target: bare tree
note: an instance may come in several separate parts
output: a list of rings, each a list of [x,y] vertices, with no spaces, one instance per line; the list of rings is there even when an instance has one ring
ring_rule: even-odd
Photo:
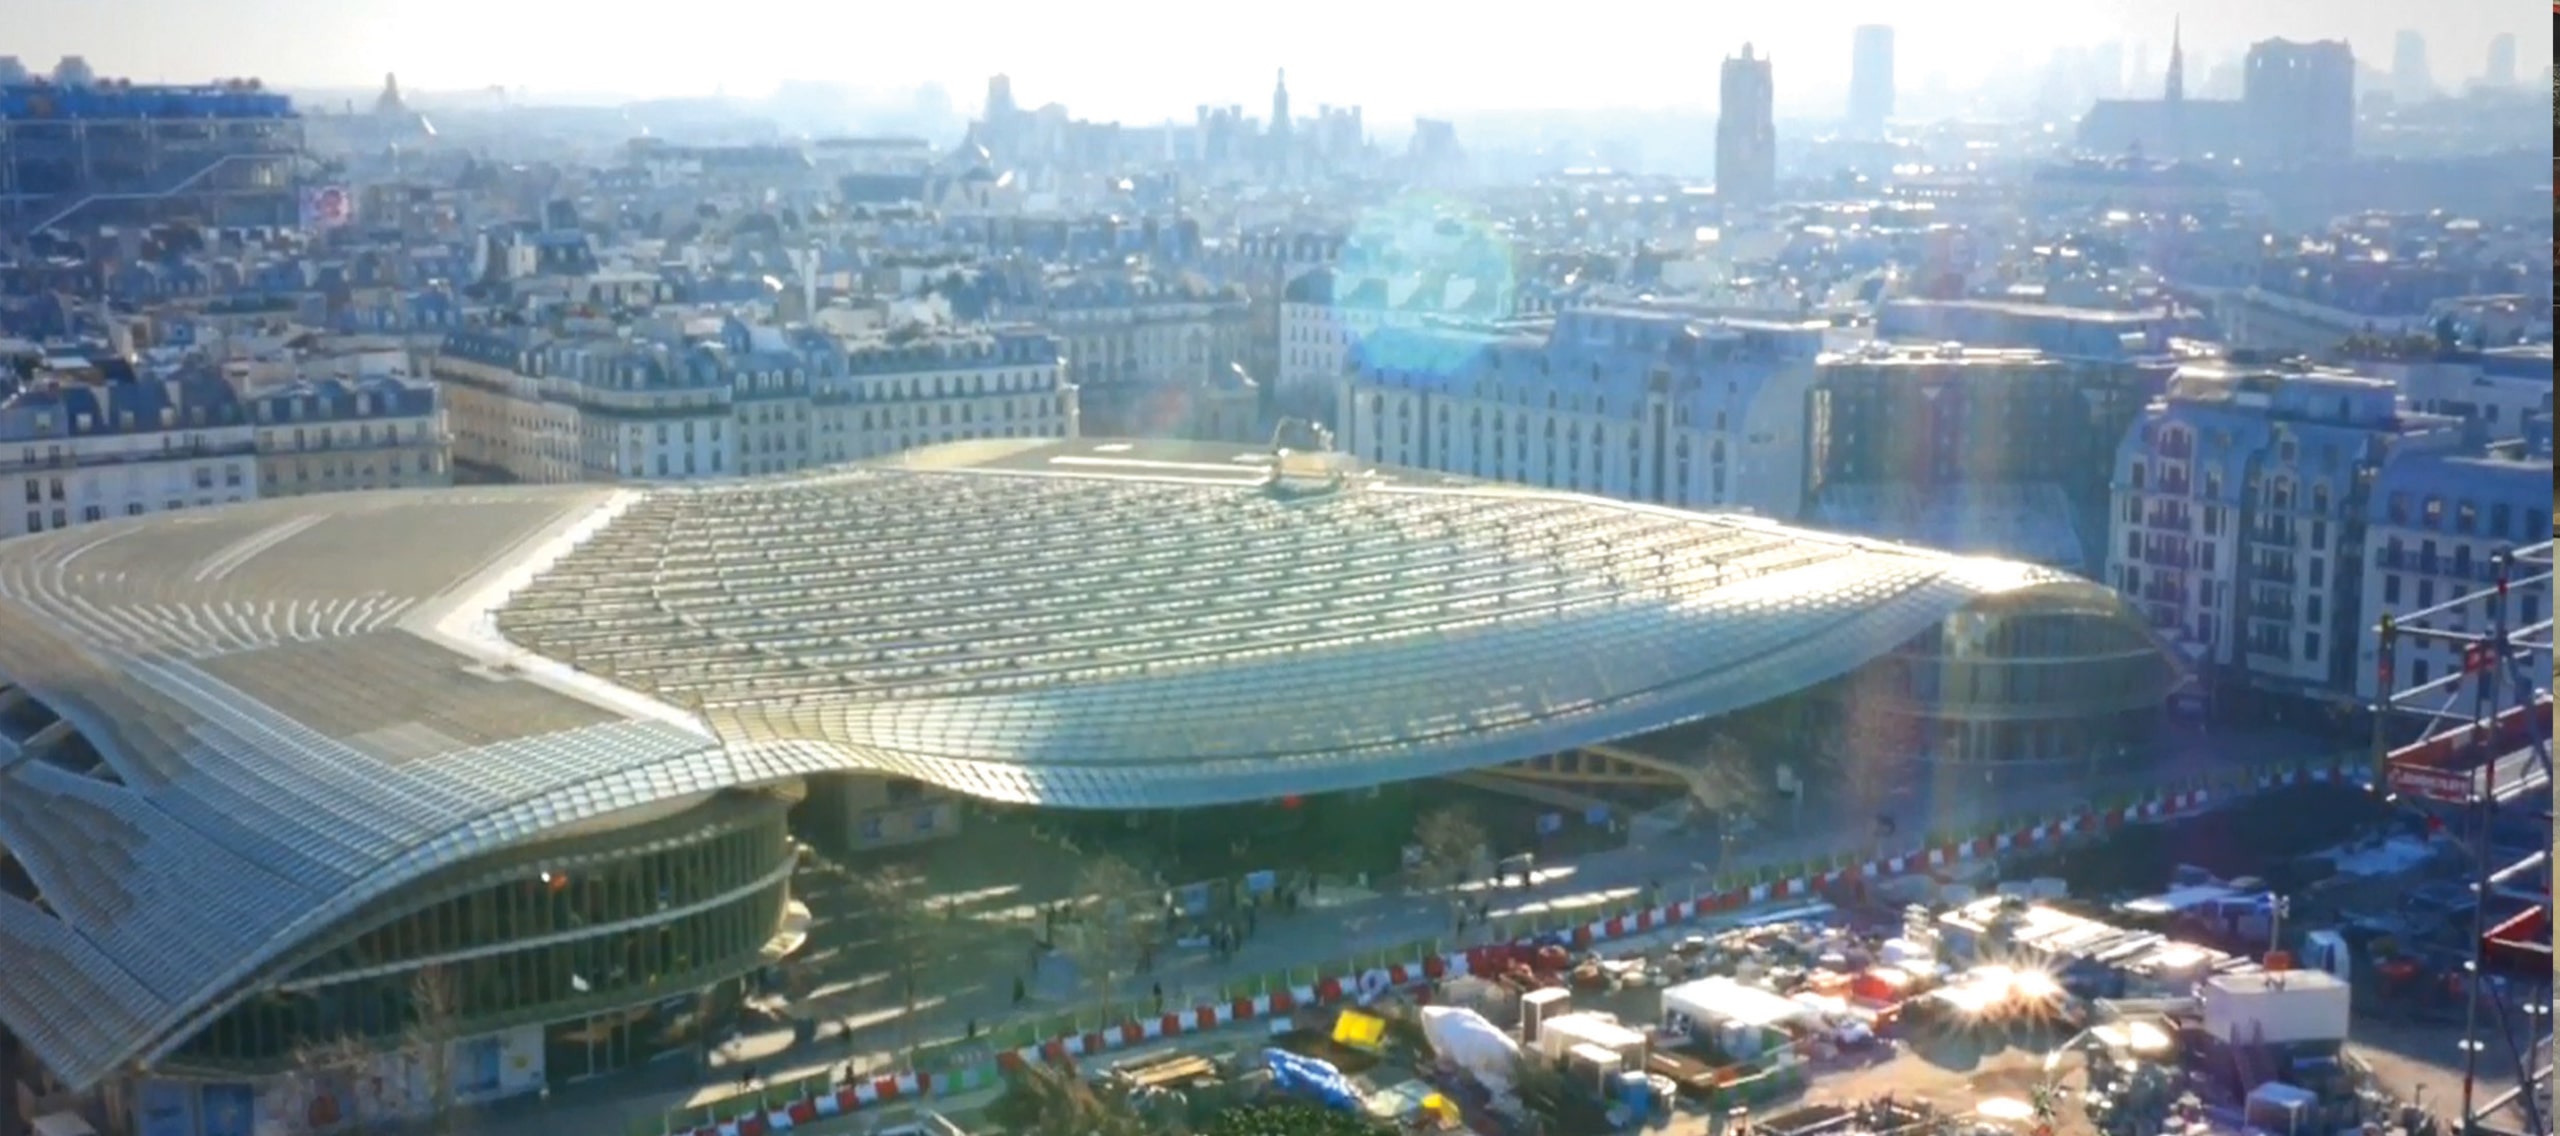
[[[285,1075],[285,1098],[298,1115],[291,1122],[304,1132],[334,1131],[342,1125],[359,1136],[364,1130],[365,1113],[355,1100],[355,1087],[373,1073],[380,1050],[350,1035],[298,1043],[288,1054],[289,1067]]]
[[[1151,876],[1122,858],[1106,853],[1088,859],[1079,874],[1077,888],[1086,905],[1080,922],[1065,939],[1080,972],[1097,977],[1097,1005],[1107,1007],[1120,979],[1137,971],[1156,943],[1163,889]]]
[[[917,1010],[922,994],[935,980],[939,968],[959,947],[958,909],[949,897],[937,903],[923,875],[894,864],[859,874],[847,874],[868,916],[877,928],[879,946],[901,1000],[900,1047],[911,1056],[917,1043]]]
[[[1486,834],[1471,812],[1462,806],[1445,806],[1423,814],[1416,823],[1413,840],[1419,855],[1413,871],[1417,884],[1430,889],[1452,888],[1472,878],[1487,846]],[[1453,891],[1449,895],[1453,923],[1461,917],[1464,899]]]
[[[427,1080],[430,1131],[439,1136],[449,1136],[459,1124],[452,1053],[459,1036],[462,1002],[453,974],[441,966],[431,965],[417,970],[411,979],[409,1021],[400,1038],[399,1047],[409,1062],[415,1062]]]
[[[461,1007],[449,972],[432,965],[412,974],[408,1022],[393,1036],[368,1038],[344,1034],[298,1044],[289,1055],[289,1098],[301,1113],[300,1124],[309,1131],[346,1129],[361,1134],[369,1112],[360,1100],[365,1083],[396,1075],[409,1082],[424,1081],[426,1100],[412,1101],[403,1083],[392,1100],[390,1091],[376,1093],[374,1109],[395,1113],[417,1104],[425,1105],[428,1130],[440,1136],[450,1136],[458,1123],[452,1060]]]

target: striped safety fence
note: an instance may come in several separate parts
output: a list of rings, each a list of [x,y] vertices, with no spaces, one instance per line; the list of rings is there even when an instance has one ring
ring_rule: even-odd
[[[1618,940],[1763,903],[1810,897],[1829,884],[1856,879],[1885,879],[2045,845],[2069,836],[2107,831],[2135,821],[2163,818],[2199,810],[2216,796],[2215,786],[2199,785],[2004,831],[1946,842],[1921,851],[1788,876],[1600,918],[1568,929],[1569,938],[1578,948]],[[994,1054],[993,1069],[1008,1074],[1037,1064],[1104,1054],[1244,1023],[1280,1019],[1298,1009],[1365,1000],[1397,989],[1470,973],[1470,952],[1458,951],[1364,968],[1320,967],[1314,980],[1251,995],[1200,1004],[1189,1009],[1135,1018],[1108,1028],[1065,1035]],[[963,1079],[923,1072],[872,1079],[709,1125],[671,1131],[670,1136],[760,1136],[871,1105],[931,1096],[939,1084]],[[2263,772],[2253,776],[2256,789],[2345,780],[2351,773],[2344,764]],[[2249,788],[2250,777],[2223,780],[2226,790]]]

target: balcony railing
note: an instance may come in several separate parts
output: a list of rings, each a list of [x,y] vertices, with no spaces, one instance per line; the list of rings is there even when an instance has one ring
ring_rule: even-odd
[[[2249,539],[2256,542],[2291,546],[2296,543],[2297,531],[2291,518],[2277,519],[2261,519],[2252,523],[2248,530]]]
[[[2245,577],[2251,580],[2274,583],[2292,584],[2295,577],[2294,565],[2288,561],[2251,561],[2244,572]]]
[[[127,465],[253,455],[256,451],[253,442],[223,444],[179,445],[157,450],[62,452],[45,455],[30,460],[23,456],[0,456],[0,472],[19,472],[123,466]]]
[[[2290,599],[2268,599],[2264,600],[2254,600],[2244,605],[2244,614],[2249,619],[2274,621],[2290,624],[2296,620],[2297,608]]]

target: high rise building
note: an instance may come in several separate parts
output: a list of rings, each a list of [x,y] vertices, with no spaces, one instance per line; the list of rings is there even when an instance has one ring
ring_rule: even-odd
[[[1770,59],[1754,56],[1751,45],[1745,44],[1739,57],[1726,59],[1722,64],[1716,142],[1716,192],[1724,202],[1747,206],[1768,203],[1775,195],[1776,176],[1773,79]]]
[[[2429,66],[2427,43],[2422,32],[2412,29],[2403,29],[2395,35],[2391,79],[2395,96],[2403,102],[2414,102],[2433,97],[2435,89]]]
[[[2253,45],[2247,55],[2243,100],[2249,154],[2260,162],[2344,161],[2354,153],[2355,97],[2355,59],[2346,41],[2297,42],[2273,38]]]
[[[1852,128],[1872,135],[1879,134],[1894,111],[1895,87],[1894,28],[1882,25],[1864,25],[1854,31],[1848,117]]]
[[[2498,88],[2513,87],[2518,81],[2518,46],[2516,37],[2511,33],[2498,33],[2489,43],[2486,71],[2483,77],[2486,84]]]

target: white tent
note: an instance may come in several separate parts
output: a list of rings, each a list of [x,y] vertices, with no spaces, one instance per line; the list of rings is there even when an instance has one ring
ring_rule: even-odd
[[[1774,1029],[1812,1017],[1812,1010],[1786,997],[1724,976],[1711,976],[1666,989],[1661,996],[1661,1006],[1666,1018],[1675,1013],[1702,1027],[1741,1025],[1759,1029]]]
[[[1451,1060],[1498,1096],[1509,1092],[1522,1051],[1514,1039],[1474,1010],[1427,1005],[1419,1011],[1425,1036],[1438,1054]]]

